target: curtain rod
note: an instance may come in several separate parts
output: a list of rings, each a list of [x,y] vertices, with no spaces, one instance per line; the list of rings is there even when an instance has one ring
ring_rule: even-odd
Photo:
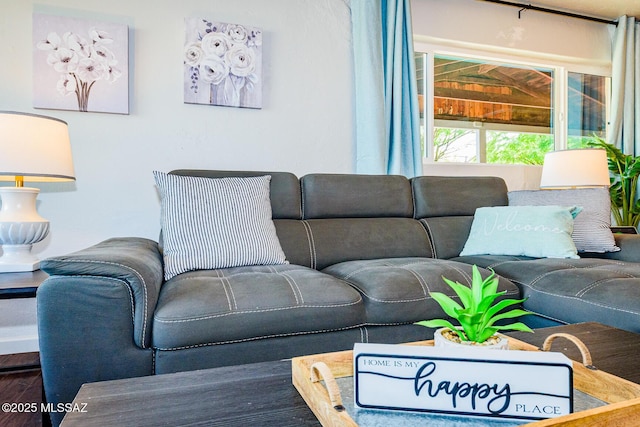
[[[510,6],[519,7],[521,8],[517,15],[520,20],[520,15],[522,11],[527,10],[531,10],[555,14],[576,18],[598,22],[608,24],[617,25],[617,21],[610,20],[587,16],[574,13],[551,9],[535,6],[528,4],[517,3],[508,1],[498,0],[482,0],[484,1],[499,4]]]

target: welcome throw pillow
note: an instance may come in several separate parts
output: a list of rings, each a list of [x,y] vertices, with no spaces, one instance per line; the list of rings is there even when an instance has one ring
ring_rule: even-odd
[[[538,258],[579,258],[572,236],[574,217],[580,212],[580,208],[574,207],[548,206],[502,206],[500,207],[483,207],[476,210],[468,239],[460,256],[473,255],[507,255],[526,256]]]
[[[270,176],[211,178],[173,175],[154,171],[154,178],[161,197],[161,224],[163,236],[163,250],[165,273],[165,281],[182,272],[203,269],[213,269],[252,265],[267,265],[288,263],[279,241],[272,218],[270,195]]]

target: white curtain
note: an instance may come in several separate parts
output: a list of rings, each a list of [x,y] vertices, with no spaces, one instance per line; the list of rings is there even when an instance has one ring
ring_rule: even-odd
[[[608,142],[622,149],[623,153],[640,156],[640,33],[636,19],[632,17],[623,16],[618,19],[618,24],[614,33],[612,63],[611,125],[608,135]]]

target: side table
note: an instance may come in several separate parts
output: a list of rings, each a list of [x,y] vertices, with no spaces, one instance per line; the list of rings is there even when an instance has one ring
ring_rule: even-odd
[[[41,270],[37,270],[32,272],[6,273],[0,273],[0,299],[29,298],[35,298],[37,287],[49,276]]]
[[[37,339],[36,312],[35,300],[37,287],[49,276],[40,270],[32,272],[8,273],[0,273],[0,351],[0,372],[0,403],[37,403],[44,402],[39,354],[37,350],[37,343],[32,342]],[[0,413],[0,425],[18,425],[51,426],[48,414],[38,412],[12,412]]]
[[[35,299],[37,288],[49,276],[40,270],[32,272],[8,273],[0,273],[0,354],[10,354],[37,351],[36,303]]]

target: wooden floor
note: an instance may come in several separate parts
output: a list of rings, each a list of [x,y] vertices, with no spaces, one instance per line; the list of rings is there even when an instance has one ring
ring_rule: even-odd
[[[38,353],[23,353],[12,355],[0,355],[0,404],[3,405],[0,411],[0,427],[43,427],[42,415],[40,411],[42,400],[42,380]],[[9,405],[9,413],[5,407]]]

